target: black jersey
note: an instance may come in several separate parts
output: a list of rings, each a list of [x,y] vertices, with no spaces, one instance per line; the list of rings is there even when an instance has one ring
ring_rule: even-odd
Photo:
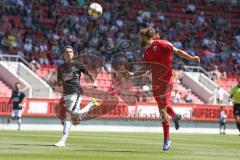
[[[13,91],[12,94],[11,98],[13,103],[13,109],[22,109],[22,105],[18,105],[21,103],[22,103],[23,99],[25,98],[25,94],[23,92],[17,91]]]
[[[57,77],[58,81],[62,81],[63,83],[63,89],[64,95],[72,94],[77,93],[77,94],[81,94],[83,93],[82,89],[80,85],[80,82],[81,72],[85,74],[87,73],[87,71],[86,66],[82,64],[72,63],[66,63],[58,67],[58,75]]]

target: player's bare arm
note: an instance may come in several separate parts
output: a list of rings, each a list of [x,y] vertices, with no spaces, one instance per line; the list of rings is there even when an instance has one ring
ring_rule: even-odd
[[[8,107],[12,102],[13,98],[11,97],[8,102]]]
[[[229,101],[231,101],[233,97],[233,95],[232,93],[229,97]]]
[[[93,83],[93,85],[92,85],[95,89],[97,86],[97,81],[95,80],[94,79],[92,75],[88,72],[84,74],[87,75]]]
[[[174,48],[174,52],[180,56],[186,59],[193,61],[197,63],[200,63],[200,58],[197,56],[192,56],[190,55],[186,52],[180,49]]]
[[[139,76],[145,74],[149,68],[150,65],[148,64],[145,64],[141,65],[141,66],[137,71],[133,72],[127,71],[129,70],[121,71],[120,70],[120,74],[124,77],[127,78]]]

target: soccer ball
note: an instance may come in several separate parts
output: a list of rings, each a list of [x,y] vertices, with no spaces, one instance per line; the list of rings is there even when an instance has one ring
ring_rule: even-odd
[[[102,13],[102,6],[100,4],[96,3],[93,3],[89,6],[88,11],[89,15],[94,18],[95,18],[99,17]]]

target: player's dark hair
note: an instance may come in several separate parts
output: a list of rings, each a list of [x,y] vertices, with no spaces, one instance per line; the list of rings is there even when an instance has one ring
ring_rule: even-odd
[[[68,45],[64,47],[64,51],[68,48],[72,49],[73,51],[73,47],[69,45]]]
[[[18,85],[22,84],[20,82],[16,82],[15,84],[15,88],[17,88],[17,84]]]

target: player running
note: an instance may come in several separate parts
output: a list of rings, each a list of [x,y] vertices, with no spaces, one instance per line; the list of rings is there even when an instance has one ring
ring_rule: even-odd
[[[225,112],[223,107],[221,107],[219,118],[219,122],[220,126],[219,124],[220,134],[224,134],[225,135],[226,134],[225,129],[226,131],[226,122],[227,116]]]
[[[80,105],[82,98],[83,91],[80,85],[80,81],[81,73],[83,73],[89,77],[93,82],[93,86],[96,87],[96,82],[94,82],[92,75],[87,72],[86,66],[76,61],[78,60],[74,59],[74,55],[73,48],[70,46],[66,46],[64,49],[64,64],[58,67],[57,83],[55,81],[55,85],[61,86],[63,87],[63,91],[66,110],[64,119],[63,130],[63,135],[59,142],[55,144],[54,145],[58,147],[64,147],[71,127],[71,121],[73,118],[82,120],[93,107],[98,107],[99,105],[93,97],[91,101],[87,106],[83,107],[85,108],[80,109]]]
[[[13,104],[12,114],[11,117],[12,115],[12,120],[17,120],[18,122],[18,131],[20,131],[21,127],[21,120],[23,105],[23,101],[25,97],[25,94],[24,93],[20,91],[21,86],[19,82],[15,83],[15,89],[12,93],[11,97],[8,103],[8,105]],[[10,122],[10,119],[9,120]]]
[[[170,123],[170,119],[172,118],[175,124],[175,128],[178,129],[179,125],[180,116],[177,115],[169,104],[171,95],[171,91],[173,87],[172,63],[172,53],[174,52],[184,58],[194,61],[198,63],[200,62],[199,56],[192,56],[182,50],[176,48],[169,42],[165,40],[159,40],[160,36],[155,29],[151,28],[144,28],[139,31],[139,38],[141,47],[145,49],[143,66],[142,64],[141,68],[134,72],[124,71],[123,70],[122,75],[126,77],[131,77],[138,76],[143,74],[150,69],[152,73],[152,87],[153,95],[158,105],[159,111],[162,117],[162,121],[164,136],[163,150],[165,151],[170,149],[170,144],[171,144],[169,131]]]
[[[234,101],[233,112],[233,114],[235,118],[236,125],[239,131],[239,137],[240,135],[240,77],[238,77],[238,84],[232,88],[229,99],[230,101],[233,97]]]

